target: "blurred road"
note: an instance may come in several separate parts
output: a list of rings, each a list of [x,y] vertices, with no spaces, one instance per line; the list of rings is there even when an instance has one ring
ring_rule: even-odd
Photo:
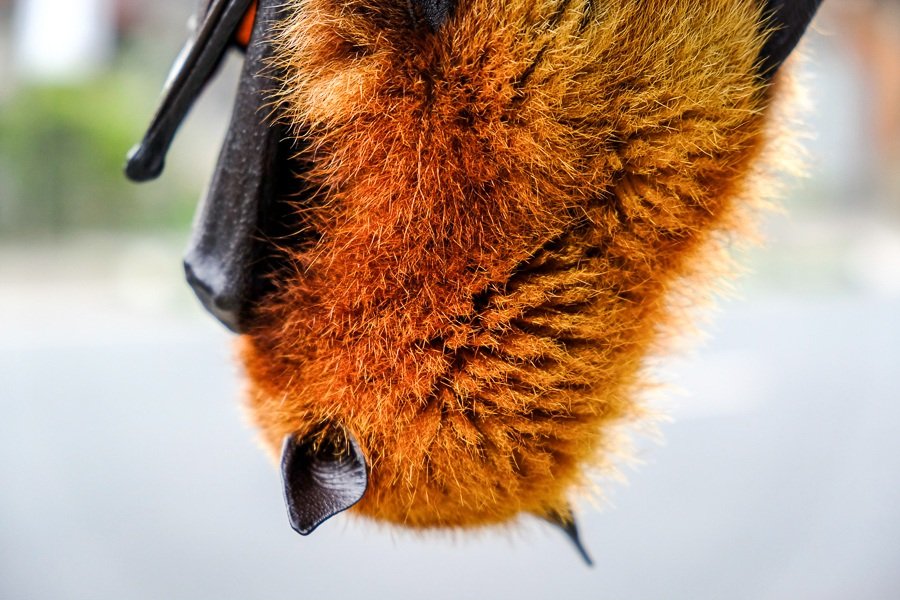
[[[295,535],[287,524],[276,470],[260,450],[240,411],[239,373],[231,360],[228,336],[196,308],[179,276],[180,241],[93,239],[82,244],[0,249],[0,599],[170,600],[282,598],[598,598],[640,600],[896,600],[900,592],[900,294],[863,286],[827,294],[772,290],[752,277],[744,284],[745,298],[724,302],[699,353],[665,364],[666,379],[688,392],[665,395],[673,422],[661,424],[664,445],[642,438],[637,449],[646,465],[624,468],[630,484],[603,484],[614,507],[580,506],[582,532],[597,565],[587,570],[559,534],[530,521],[517,531],[486,532],[472,537],[416,536],[340,516],[306,539]]]

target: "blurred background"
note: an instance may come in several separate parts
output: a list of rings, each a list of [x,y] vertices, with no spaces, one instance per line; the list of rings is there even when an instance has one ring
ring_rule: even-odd
[[[661,369],[673,387],[659,402],[672,418],[661,426],[663,440],[638,439],[640,466],[623,468],[629,483],[605,484],[606,505],[580,507],[582,530],[597,566],[587,570],[560,535],[540,523],[468,537],[419,537],[338,516],[305,540],[287,526],[277,471],[258,447],[240,409],[240,375],[232,360],[229,336],[200,309],[183,280],[180,261],[195,203],[208,180],[227,121],[240,60],[233,56],[180,131],[162,179],[138,187],[121,176],[125,153],[147,126],[169,65],[184,41],[192,2],[178,0],[0,0],[0,599],[241,599],[326,595],[337,598],[525,598],[895,600],[900,597],[900,21],[900,1],[828,0],[807,41],[809,178],[791,185],[783,213],[768,214],[762,226],[767,242],[744,257],[749,268],[706,328],[710,335],[696,352],[669,359]]]

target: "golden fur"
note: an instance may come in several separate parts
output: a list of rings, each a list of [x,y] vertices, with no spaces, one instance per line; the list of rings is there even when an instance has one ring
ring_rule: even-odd
[[[569,498],[614,451],[613,426],[638,415],[642,367],[676,313],[669,302],[676,283],[711,259],[707,249],[746,199],[763,136],[770,89],[755,73],[763,36],[759,8],[753,0],[509,0],[462,0],[451,19],[434,33],[412,22],[406,0],[290,0],[291,14],[277,38],[284,89],[278,101],[294,133],[309,144],[298,159],[313,197],[297,209],[315,240],[287,249],[290,271],[278,274],[278,288],[258,309],[240,347],[250,382],[249,411],[274,453],[285,434],[313,432],[330,419],[354,433],[370,463],[370,489],[354,511],[376,519],[416,527],[471,526],[504,522],[524,512],[568,514]]]

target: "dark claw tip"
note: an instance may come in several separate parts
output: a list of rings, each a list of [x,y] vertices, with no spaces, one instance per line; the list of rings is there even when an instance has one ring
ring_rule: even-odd
[[[146,145],[142,144],[138,144],[131,149],[128,155],[125,170],[127,178],[135,182],[143,182],[155,179],[161,174],[164,168],[164,154],[148,150]]]
[[[556,527],[565,534],[575,547],[576,550],[585,562],[587,566],[592,567],[594,563],[586,548],[582,542],[576,522],[570,511],[566,516],[556,511],[541,516],[543,519]]]

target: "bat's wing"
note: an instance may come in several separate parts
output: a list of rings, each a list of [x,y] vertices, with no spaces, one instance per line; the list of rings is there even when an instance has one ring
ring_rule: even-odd
[[[287,162],[294,151],[282,125],[272,119],[271,97],[277,83],[266,64],[273,47],[265,37],[278,17],[280,2],[262,0],[258,8],[230,124],[211,183],[198,209],[184,264],[187,279],[206,309],[233,331],[241,332],[258,280],[253,277],[261,274],[261,243],[264,223],[279,221],[268,217],[278,209],[275,201],[292,184],[293,174]]]
[[[763,76],[768,77],[772,76],[795,48],[821,4],[823,0],[765,0],[765,6],[764,15],[767,20],[767,26],[774,31],[767,40],[761,53],[762,71]]]
[[[158,177],[163,168],[165,155],[180,124],[220,62],[224,54],[255,9],[255,16],[231,121],[212,181],[198,209],[185,261],[187,279],[206,309],[233,331],[241,332],[244,317],[258,282],[253,279],[254,267],[261,259],[258,253],[261,223],[279,221],[272,217],[274,199],[288,187],[293,175],[285,165],[292,150],[282,127],[271,118],[270,97],[277,84],[266,63],[272,52],[272,45],[266,37],[279,17],[281,3],[276,0],[262,0],[254,5],[253,0],[210,0],[199,27],[180,55],[172,71],[159,108],[143,140],[130,154],[125,173],[136,182]]]

